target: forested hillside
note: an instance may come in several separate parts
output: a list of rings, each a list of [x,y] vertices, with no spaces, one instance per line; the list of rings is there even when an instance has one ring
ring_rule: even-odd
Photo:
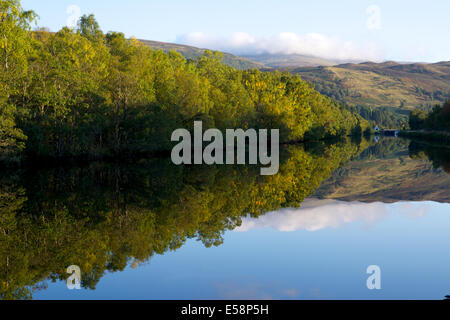
[[[411,129],[416,130],[420,130],[424,129],[429,130],[435,130],[450,131],[450,99],[445,104],[441,105],[437,105],[428,113],[424,111],[420,110],[414,110],[410,115],[409,122]]]
[[[180,53],[187,59],[195,59],[204,55],[207,50],[185,45],[155,41],[147,40],[138,40],[153,49],[161,49],[168,53],[168,52],[172,51],[176,51]],[[256,69],[262,69],[267,68],[264,64],[253,61],[244,57],[237,56],[227,53],[223,53],[223,63],[227,65],[235,68],[239,70]]]
[[[0,52],[0,159],[20,159],[23,154],[29,157],[83,157],[90,158],[111,157],[168,150],[173,146],[169,139],[174,129],[192,127],[194,120],[203,120],[204,127],[229,128],[279,128],[283,142],[327,138],[362,132],[368,125],[366,121],[339,103],[315,91],[312,85],[289,73],[237,70],[222,63],[223,55],[217,52],[206,51],[204,55],[193,60],[187,60],[179,53],[152,49],[136,39],[126,39],[122,33],[112,32],[104,34],[93,16],[83,16],[76,30],[65,28],[53,34],[45,30],[30,31],[36,15],[32,12],[24,12],[18,0],[1,1]]]
[[[413,109],[420,106],[431,105],[444,102],[450,96],[450,62],[444,62],[432,64],[401,64],[393,62],[379,63],[345,64],[333,67],[301,68],[290,70],[295,74],[299,74],[305,79],[314,83],[319,91],[341,101],[345,101],[351,105],[361,105],[377,107],[383,106],[388,107],[398,107],[404,109]]]
[[[302,68],[288,69],[294,74],[300,75],[304,79],[313,83],[319,92],[354,107],[367,119],[372,120],[386,127],[400,127],[407,122],[407,118],[410,111],[418,108],[429,110],[436,104],[444,103],[450,96],[450,62],[443,62],[432,64],[401,64],[394,62],[378,63],[345,64],[332,67]]]
[[[323,66],[331,66],[341,64],[337,61],[328,60],[323,58],[305,55],[297,54],[274,54],[264,53],[266,54],[245,55],[244,57],[257,62],[261,63],[268,68],[273,68],[277,69],[284,68],[312,67]]]

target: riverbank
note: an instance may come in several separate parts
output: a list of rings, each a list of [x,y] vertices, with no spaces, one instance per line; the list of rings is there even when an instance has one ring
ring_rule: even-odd
[[[425,140],[439,142],[446,143],[450,142],[450,132],[442,131],[435,131],[419,130],[415,131],[413,130],[410,130],[406,131],[400,131],[398,135],[402,137],[419,139],[420,140]]]
[[[13,168],[28,167],[49,168],[63,166],[81,166],[86,165],[92,162],[104,162],[127,163],[137,162],[144,159],[157,158],[170,158],[171,154],[171,149],[161,149],[152,151],[137,151],[123,150],[116,154],[104,153],[106,154],[90,155],[86,154],[69,156],[39,156],[27,154],[18,154],[13,157],[9,157],[0,153],[0,165],[3,167]],[[296,140],[280,142],[280,146],[298,145],[324,142],[332,144],[347,139],[354,141],[361,141],[363,138],[368,139],[367,135],[363,135],[353,134],[354,135],[331,136],[318,139],[312,139]]]

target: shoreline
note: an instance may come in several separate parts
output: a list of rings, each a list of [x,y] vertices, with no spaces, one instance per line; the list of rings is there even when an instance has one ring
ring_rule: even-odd
[[[162,150],[149,151],[133,152],[124,150],[116,155],[108,154],[100,154],[95,156],[89,155],[67,156],[46,156],[24,155],[20,160],[14,161],[10,161],[7,159],[0,159],[0,164],[11,169],[12,168],[26,168],[30,167],[45,168],[50,168],[62,166],[83,165],[95,162],[128,163],[138,161],[142,159],[159,158],[166,158],[171,156],[171,150],[161,149]],[[342,136],[328,137],[320,139],[309,139],[293,141],[288,141],[280,142],[280,146],[299,145],[305,145],[311,143],[318,143],[322,142],[329,143],[333,143],[341,140],[354,138],[359,136],[351,135],[344,135]],[[360,137],[363,139],[364,135]]]

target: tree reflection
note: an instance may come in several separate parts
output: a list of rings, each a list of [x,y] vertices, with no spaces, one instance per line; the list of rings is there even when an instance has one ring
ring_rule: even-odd
[[[303,146],[291,146],[286,148],[279,174],[274,176],[260,176],[257,166],[183,167],[173,166],[168,159],[142,160],[138,164],[128,165],[93,163],[84,167],[66,167],[3,173],[0,178],[0,297],[4,299],[30,299],[35,290],[45,289],[45,282],[67,279],[66,268],[70,265],[79,265],[83,273],[82,288],[94,289],[106,271],[115,272],[124,270],[129,264],[137,265],[141,262],[148,261],[152,256],[180,248],[189,238],[196,238],[208,247],[221,245],[225,231],[234,229],[241,224],[241,219],[249,214],[254,217],[283,207],[298,206],[337,168],[367,147],[365,139],[360,145],[343,140],[330,144],[321,143],[308,146],[306,151]]]
[[[433,164],[434,168],[442,168],[446,172],[450,174],[450,150],[447,146],[437,145],[430,144],[425,142],[411,141],[409,148],[410,156],[414,159],[426,159],[430,160]]]
[[[224,233],[241,225],[243,217],[250,215],[254,217],[286,207],[297,207],[339,168],[353,158],[388,157],[399,150],[403,142],[399,139],[391,139],[369,147],[367,140],[357,143],[345,140],[328,144],[322,143],[287,147],[282,158],[279,174],[274,176],[260,176],[258,166],[185,166],[173,166],[168,159],[143,160],[136,164],[93,163],[87,166],[46,169],[32,169],[0,173],[0,298],[5,299],[31,299],[34,291],[46,289],[46,282],[67,279],[66,267],[77,264],[83,272],[81,287],[93,290],[106,272],[120,272],[130,265],[136,266],[168,251],[178,250],[188,239],[196,238],[207,247],[222,245]],[[426,158],[449,172],[449,150],[412,142],[409,146],[410,157],[414,159]]]

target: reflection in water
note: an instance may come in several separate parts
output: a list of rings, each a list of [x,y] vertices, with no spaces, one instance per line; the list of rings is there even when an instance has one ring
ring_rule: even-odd
[[[124,270],[129,263],[137,265],[155,255],[178,249],[190,238],[197,238],[207,247],[220,245],[223,241],[223,233],[241,224],[241,217],[250,214],[256,217],[266,212],[284,207],[298,206],[308,196],[340,165],[361,152],[365,145],[341,141],[331,145],[319,144],[310,147],[308,152],[302,147],[290,147],[280,168],[280,173],[275,176],[260,176],[257,167],[174,167],[168,159],[142,162],[136,165],[124,166],[96,163],[80,168],[63,168],[15,173],[6,172],[1,178],[0,191],[0,240],[2,244],[0,254],[0,296],[6,299],[17,298],[29,298],[43,279],[62,280],[67,277],[66,268],[71,265],[79,265],[83,273],[82,287],[94,289],[106,271],[114,272]]]
[[[448,190],[450,183],[450,175],[444,171],[450,160],[448,148],[432,146],[402,139],[386,138],[366,149],[359,158],[346,164],[334,172],[332,176],[316,191],[315,197],[348,201],[377,202],[418,201],[450,202],[450,194]]]
[[[413,159],[429,159],[433,164],[434,168],[442,168],[448,173],[450,173],[450,148],[447,146],[445,147],[429,144],[422,142],[418,142],[412,141],[409,146],[409,153]]]
[[[387,204],[379,202],[374,203],[350,202],[335,200],[306,199],[302,204],[300,209],[287,208],[267,213],[259,218],[252,218],[250,217],[243,219],[242,225],[235,231],[246,231],[258,228],[266,228],[270,227],[282,232],[289,232],[299,230],[316,231],[328,228],[338,228],[343,225],[351,222],[360,221],[369,226],[378,221],[393,213],[400,214],[413,218],[420,217],[432,211],[436,207],[436,203],[432,202],[400,202],[393,204]],[[443,206],[450,212],[450,203]]]
[[[395,159],[402,153],[400,161],[429,162],[417,159],[416,145],[410,159],[404,139],[383,140],[368,149],[368,142],[341,141],[329,144],[320,143],[303,146],[291,146],[287,148],[278,175],[261,177],[257,167],[174,167],[168,159],[145,160],[133,165],[93,163],[85,167],[26,170],[0,173],[0,297],[4,299],[24,299],[33,297],[33,292],[45,289],[47,281],[66,280],[66,267],[77,264],[83,272],[81,287],[94,290],[106,272],[123,271],[128,265],[137,266],[155,256],[181,248],[187,239],[196,238],[207,247],[223,244],[225,230],[248,230],[254,227],[269,225],[283,231],[296,229],[317,230],[327,227],[337,227],[343,223],[359,219],[369,222],[384,218],[385,206],[378,202],[370,208],[361,210],[362,203],[348,204],[332,200],[325,200],[325,207],[333,207],[333,214],[319,211],[324,207],[319,200],[306,200],[300,211],[281,208],[299,208],[306,197],[311,197],[322,184],[316,197],[336,198],[334,189],[339,183],[335,175],[349,160],[358,159],[350,163],[363,163],[375,159]],[[430,174],[442,175],[435,166],[440,163],[445,167],[446,162],[438,156],[439,152],[423,149],[423,154],[429,155],[435,165]],[[353,177],[346,173],[341,177]],[[377,186],[365,186],[366,190]],[[333,187],[326,185],[333,181]]]

